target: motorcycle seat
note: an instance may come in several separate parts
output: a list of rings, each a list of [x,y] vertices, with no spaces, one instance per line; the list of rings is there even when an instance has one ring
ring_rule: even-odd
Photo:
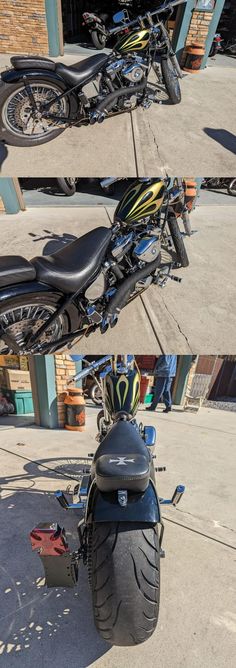
[[[12,285],[29,281],[34,280],[36,276],[36,271],[33,265],[28,261],[24,258],[20,256],[0,256],[0,288]]]
[[[61,63],[56,63],[56,73],[60,75],[69,86],[74,86],[84,84],[90,81],[93,77],[97,75],[101,69],[109,59],[109,55],[103,54],[97,54],[76,63],[72,66],[68,66]]]
[[[48,58],[33,56],[34,57],[22,56],[12,56],[11,59],[11,63],[15,69],[19,70],[24,69],[43,69],[48,70],[55,71],[56,67],[56,63]]]
[[[138,432],[133,425],[126,421],[120,421],[114,424],[100,444],[95,455],[92,468],[92,473],[95,478],[98,489],[102,492],[111,492],[124,489],[129,491],[141,493],[147,489],[149,483],[150,477],[151,456],[146,445]]]
[[[41,282],[61,290],[65,294],[72,294],[80,291],[89,285],[98,274],[108,246],[110,241],[112,232],[109,228],[102,227],[98,227],[82,236],[51,255],[33,258],[31,262],[36,271],[37,280]]]

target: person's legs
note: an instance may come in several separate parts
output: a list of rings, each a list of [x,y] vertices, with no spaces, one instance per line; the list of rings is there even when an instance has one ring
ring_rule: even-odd
[[[172,378],[166,378],[165,380],[165,384],[163,390],[163,398],[166,408],[166,409],[171,410],[172,402],[171,392]]]
[[[163,377],[157,377],[155,384],[153,397],[152,402],[148,410],[155,410],[162,396],[165,385],[165,381],[167,380]]]

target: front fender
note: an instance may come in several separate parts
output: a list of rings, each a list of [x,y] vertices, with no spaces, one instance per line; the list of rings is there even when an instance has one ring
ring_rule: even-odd
[[[155,525],[160,522],[161,516],[158,496],[156,490],[151,480],[148,487],[143,494],[128,494],[128,502],[126,507],[121,507],[118,502],[116,492],[112,493],[101,493],[93,482],[92,488],[88,498],[87,521],[94,523],[117,522],[137,522]]]

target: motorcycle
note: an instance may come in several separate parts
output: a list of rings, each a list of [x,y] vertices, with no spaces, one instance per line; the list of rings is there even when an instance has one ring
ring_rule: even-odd
[[[60,189],[65,195],[69,197],[74,195],[76,191],[76,186],[79,179],[75,177],[67,177],[65,178],[57,178],[57,182]]]
[[[221,33],[216,33],[213,40],[209,54],[209,57],[213,57],[219,52],[222,50],[222,45],[223,39],[220,34]]]
[[[78,523],[78,550],[71,551],[67,542],[65,529],[54,523],[39,523],[30,533],[31,548],[37,551],[44,568],[47,587],[72,587],[76,585],[81,561],[87,565],[89,583],[91,588],[94,623],[101,638],[111,645],[134,646],[147,640],[154,633],[158,620],[160,593],[160,558],[165,556],[162,546],[164,526],[161,514],[161,504],[178,504],[185,490],[184,485],[178,485],[171,499],[159,498],[154,474],[164,471],[165,467],[154,467],[155,427],[139,425],[136,418],[140,395],[140,375],[132,355],[123,355],[120,362],[115,358],[109,363],[101,381],[104,407],[107,417],[108,428],[97,436],[98,444],[96,452],[88,454],[80,480],[75,486],[72,503],[61,489],[54,493],[62,508],[82,512],[82,517]],[[86,369],[76,376],[77,381],[86,375]]]
[[[135,18],[145,10],[151,9],[151,3],[152,2],[147,3],[143,0],[117,0],[106,5],[101,8],[98,7],[96,11],[89,12],[87,11],[83,13],[83,25],[86,26],[89,32],[94,46],[99,50],[104,48],[111,37],[109,27],[111,22],[116,23],[124,23]],[[120,33],[128,32],[126,25],[122,25]],[[117,11],[122,8],[122,13]],[[146,7],[149,3],[150,7]]]
[[[234,196],[236,196],[236,178],[228,177],[219,178],[217,177],[210,177],[203,179],[202,186],[202,187],[211,189],[226,189],[229,195]]]
[[[185,211],[184,183],[179,179],[168,189],[169,179],[139,179],[129,186],[117,206],[111,228],[97,227],[48,256],[36,257],[29,261],[20,256],[0,257],[0,342],[10,350],[18,354],[44,353],[53,352],[99,329],[102,334],[116,325],[121,310],[152,284],[163,287],[169,278],[180,283],[182,279],[171,273],[172,268],[187,267],[189,262],[177,220]]]
[[[12,56],[11,61],[13,68],[5,71],[1,75],[0,97],[1,139],[6,143],[18,146],[33,146],[46,143],[59,135],[69,126],[86,126],[101,123],[108,117],[129,111],[141,105],[145,109],[157,101],[156,89],[152,90],[148,77],[152,66],[159,83],[164,83],[171,103],[176,104],[182,100],[177,67],[178,62],[170,44],[167,30],[161,20],[161,14],[175,5],[182,4],[183,0],[165,0],[164,4],[158,9],[127,23],[128,28],[135,28],[129,34],[120,38],[111,54],[96,54],[72,66],[56,63],[47,58],[20,56]],[[90,82],[94,83],[95,96],[88,97],[83,88]]]

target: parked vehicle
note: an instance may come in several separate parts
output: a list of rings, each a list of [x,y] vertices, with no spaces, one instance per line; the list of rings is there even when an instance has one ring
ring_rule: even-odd
[[[111,228],[97,227],[49,256],[36,257],[29,261],[20,256],[0,257],[0,341],[4,342],[8,351],[21,352],[25,354],[53,352],[71,343],[83,335],[87,336],[99,328],[102,334],[116,325],[121,310],[152,284],[163,287],[169,278],[180,283],[180,278],[170,272],[174,268],[187,267],[189,262],[177,219],[185,209],[184,183],[180,181],[168,189],[169,179],[139,179],[130,185],[116,208]]]
[[[52,140],[70,126],[91,125],[102,122],[108,117],[131,110],[139,106],[147,108],[157,100],[156,89],[150,90],[152,84],[148,79],[151,66],[156,74],[158,83],[164,83],[171,103],[176,104],[182,100],[179,79],[178,62],[170,44],[167,30],[161,20],[161,14],[184,0],[165,0],[164,4],[158,9],[126,24],[132,30],[130,33],[120,38],[110,54],[97,54],[70,67],[47,58],[20,56],[12,56],[11,61],[13,68],[1,73],[0,102],[1,134],[4,142],[18,146],[35,146]],[[96,82],[95,95],[88,98],[83,88],[89,82]]]
[[[61,191],[67,196],[69,197],[76,193],[76,186],[79,179],[75,177],[66,177],[64,178],[57,178],[57,182],[59,186]]]
[[[177,505],[185,490],[184,485],[178,485],[171,499],[159,498],[156,484],[155,471],[159,474],[165,467],[154,468],[154,451],[156,436],[154,427],[139,425],[136,418],[140,393],[140,377],[133,356],[123,356],[119,364],[114,357],[103,374],[101,383],[104,407],[107,418],[107,428],[98,434],[98,447],[95,453],[89,454],[85,473],[75,487],[72,504],[61,489],[54,494],[65,510],[81,511],[82,517],[78,524],[78,550],[71,552],[66,539],[65,530],[54,523],[38,524],[31,532],[30,537],[32,549],[38,552],[45,571],[47,587],[72,587],[76,584],[81,560],[87,565],[89,582],[91,588],[94,623],[101,638],[111,645],[134,646],[148,640],[155,630],[158,620],[160,593],[160,558],[165,556],[162,547],[164,527],[160,509],[162,504]],[[86,369],[75,377],[80,380],[87,373]]]
[[[110,46],[111,36],[110,31],[112,27],[114,27],[114,17],[116,17],[115,22],[126,24],[121,26],[121,34],[129,32],[126,23],[130,20],[133,20],[144,12],[152,9],[152,2],[145,0],[113,0],[109,2],[98,3],[97,8],[93,8],[93,11],[87,11],[83,13],[83,23],[87,28],[90,34],[92,42],[96,49],[102,49],[109,43]],[[120,18],[118,15],[119,10],[124,10],[120,13]]]
[[[226,189],[229,195],[236,196],[236,177],[225,177],[221,178],[215,177],[210,177],[203,179],[202,186],[203,187],[211,189]]]
[[[213,40],[209,54],[209,57],[214,57],[218,52],[222,50],[222,45],[223,39],[220,34],[221,33],[216,33]]]

